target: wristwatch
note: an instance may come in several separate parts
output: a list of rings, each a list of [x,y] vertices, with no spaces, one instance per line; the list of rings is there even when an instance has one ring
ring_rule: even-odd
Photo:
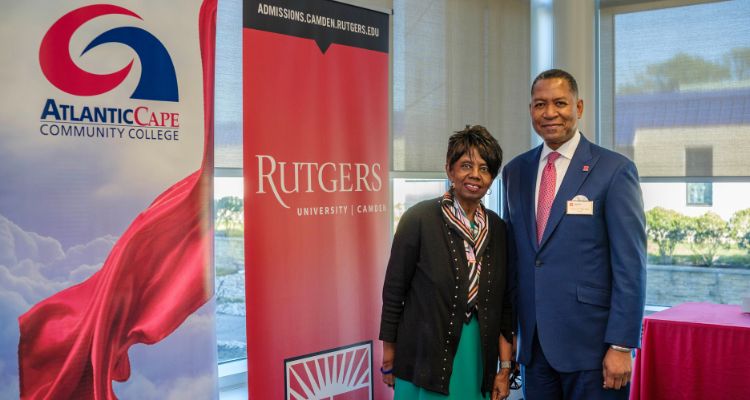
[[[627,347],[612,344],[611,343],[610,348],[616,351],[622,352],[626,352],[628,353],[632,351],[632,349]]]
[[[512,362],[508,360],[506,361],[501,361],[500,364],[500,368],[503,369],[511,369],[512,367]]]

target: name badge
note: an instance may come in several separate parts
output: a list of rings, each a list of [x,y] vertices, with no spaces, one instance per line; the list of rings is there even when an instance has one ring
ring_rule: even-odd
[[[567,215],[593,215],[593,201],[588,200],[585,196],[581,195],[577,195],[571,200],[567,201]]]

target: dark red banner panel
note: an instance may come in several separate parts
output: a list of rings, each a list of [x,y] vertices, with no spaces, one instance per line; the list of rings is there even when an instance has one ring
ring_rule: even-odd
[[[379,365],[381,347],[377,339],[381,290],[388,249],[389,216],[388,197],[388,15],[336,2],[277,1],[271,2],[246,1],[244,14],[243,47],[245,221],[249,396],[253,399],[281,398],[294,399],[323,398],[360,399],[383,398],[389,389],[380,384]]]

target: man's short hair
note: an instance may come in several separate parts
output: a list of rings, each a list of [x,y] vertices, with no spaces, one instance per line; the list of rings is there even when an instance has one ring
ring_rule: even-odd
[[[559,69],[550,69],[540,73],[533,81],[531,87],[531,95],[533,96],[534,87],[538,81],[542,80],[559,78],[565,80],[569,85],[571,91],[576,99],[578,96],[578,87],[576,79],[572,75],[566,71]]]

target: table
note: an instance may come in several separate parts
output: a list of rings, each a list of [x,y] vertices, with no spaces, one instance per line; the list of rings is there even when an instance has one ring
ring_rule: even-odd
[[[742,314],[740,306],[705,303],[685,303],[644,317],[642,347],[637,351],[631,389],[631,400],[726,399],[750,399],[750,314]]]

